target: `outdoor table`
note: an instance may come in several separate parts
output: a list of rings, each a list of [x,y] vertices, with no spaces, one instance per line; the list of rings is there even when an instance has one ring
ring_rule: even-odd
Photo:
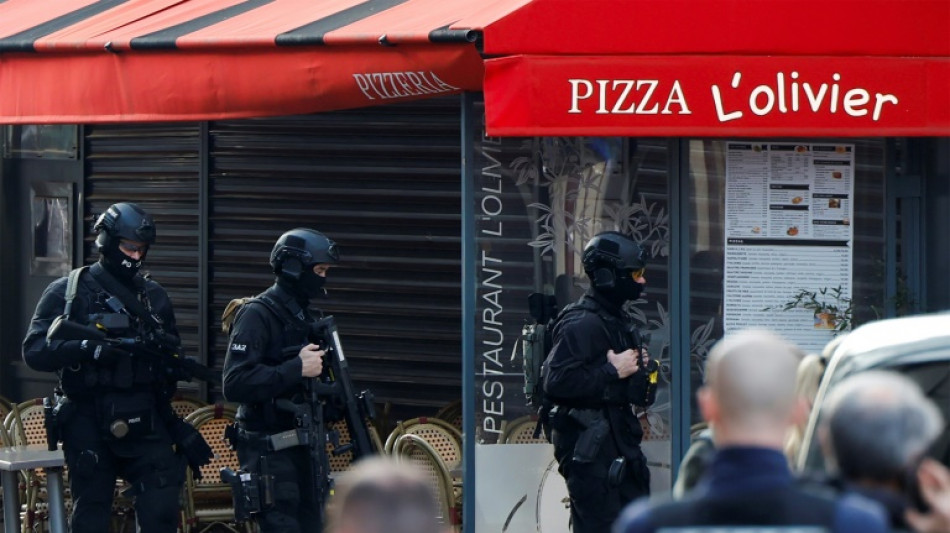
[[[4,533],[18,533],[21,527],[17,472],[23,470],[42,468],[46,469],[50,527],[50,533],[66,533],[63,475],[64,456],[62,450],[48,450],[47,445],[30,445],[0,448],[0,470],[2,474]]]

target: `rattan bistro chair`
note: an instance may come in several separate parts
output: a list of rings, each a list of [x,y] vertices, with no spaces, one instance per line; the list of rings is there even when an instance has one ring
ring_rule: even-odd
[[[422,473],[437,497],[440,505],[440,519],[442,523],[450,526],[455,533],[460,532],[461,516],[459,504],[461,500],[460,494],[456,489],[448,469],[437,450],[432,447],[423,437],[412,433],[406,433],[399,436],[393,441],[392,456],[398,461],[407,462]]]
[[[538,415],[526,415],[510,421],[503,421],[500,429],[501,433],[498,439],[498,443],[511,444],[548,443],[542,431],[535,437],[535,433],[538,422]]]
[[[353,461],[354,453],[352,449],[338,453],[334,453],[334,444],[330,442],[326,443],[326,452],[329,460],[330,470],[331,474],[337,474],[348,470]],[[351,442],[352,438],[349,426],[344,419],[327,424],[327,433],[336,431],[338,438],[338,444],[342,447]],[[382,453],[384,447],[374,425],[370,421],[366,421],[367,430],[369,437],[370,443],[373,448],[370,453]]]
[[[212,449],[215,455],[210,463],[200,468],[202,479],[196,479],[189,466],[186,475],[182,528],[185,533],[223,529],[234,532],[243,531],[252,532],[254,527],[252,523],[239,524],[235,522],[232,495],[230,485],[220,479],[220,472],[222,468],[228,467],[235,471],[239,470],[240,466],[236,452],[232,450],[224,437],[225,428],[234,422],[237,407],[227,404],[216,404],[199,407],[184,419],[196,428]]]
[[[396,427],[387,438],[384,448],[387,453],[391,453],[396,439],[403,434],[410,433],[416,434],[427,440],[438,452],[451,471],[461,465],[461,450],[462,434],[451,424],[441,419],[432,417],[419,417],[398,422]]]
[[[43,398],[36,398],[13,405],[3,423],[9,438],[9,444],[14,446],[43,445],[47,443]],[[21,470],[21,489],[20,494],[22,531],[27,532],[45,529],[47,516],[46,477],[45,469]]]
[[[174,396],[170,402],[172,409],[176,415],[184,419],[197,409],[208,405],[208,403],[195,398],[191,398],[182,396]]]
[[[463,429],[462,424],[463,415],[462,408],[462,404],[461,400],[457,400],[443,407],[436,412],[435,418],[446,421],[457,429],[461,433]]]

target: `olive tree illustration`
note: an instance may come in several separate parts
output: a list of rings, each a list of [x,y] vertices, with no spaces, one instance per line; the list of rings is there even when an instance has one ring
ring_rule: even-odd
[[[821,318],[833,326],[835,335],[843,331],[848,331],[852,328],[853,320],[853,303],[852,298],[845,296],[844,288],[840,285],[832,288],[826,287],[815,290],[799,289],[789,301],[779,305],[765,308],[764,310],[778,310],[787,311],[795,309],[803,309],[812,311],[815,316]]]

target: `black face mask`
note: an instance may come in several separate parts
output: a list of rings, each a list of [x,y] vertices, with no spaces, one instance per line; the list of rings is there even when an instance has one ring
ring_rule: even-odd
[[[326,279],[322,276],[320,276],[313,272],[311,267],[302,274],[297,284],[300,291],[306,295],[309,300],[326,294],[324,287]]]
[[[636,300],[642,295],[643,286],[632,279],[628,274],[624,276],[618,276],[615,280],[612,288],[605,288],[598,290],[603,297],[617,306],[623,306],[624,302]]]
[[[101,255],[100,262],[106,270],[121,281],[125,282],[129,282],[134,278],[141,268],[144,258],[144,256],[138,260],[133,259],[126,255],[116,247],[110,246],[103,249]]]

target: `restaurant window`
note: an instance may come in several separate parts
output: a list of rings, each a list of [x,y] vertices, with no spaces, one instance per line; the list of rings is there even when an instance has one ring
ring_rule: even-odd
[[[505,426],[534,412],[523,397],[522,328],[533,321],[527,300],[532,292],[554,296],[557,310],[578,299],[590,284],[580,260],[585,243],[597,232],[619,230],[642,243],[647,253],[646,292],[626,308],[646,338],[652,357],[662,362],[660,384],[654,405],[638,413],[644,432],[643,448],[652,469],[654,491],[668,490],[671,485],[671,436],[669,288],[670,225],[668,140],[662,139],[588,138],[481,138],[475,147],[475,218],[477,250],[476,339],[477,443],[484,444],[503,443]]]
[[[847,329],[882,316],[884,289],[884,139],[732,140],[686,140],[689,178],[690,252],[691,410],[693,423],[701,422],[694,394],[703,381],[705,363],[710,347],[729,330],[756,326],[774,328],[809,352],[820,352],[826,343]],[[813,305],[794,304],[803,291],[807,300],[822,303],[835,311],[823,313]]]
[[[71,223],[73,210],[72,199],[72,183],[38,182],[32,185],[30,192],[30,204],[32,227],[31,236],[32,240],[31,275],[59,277],[67,275],[72,266],[72,236]]]
[[[9,158],[74,159],[78,158],[78,127],[74,125],[9,125],[4,128],[4,157]]]

